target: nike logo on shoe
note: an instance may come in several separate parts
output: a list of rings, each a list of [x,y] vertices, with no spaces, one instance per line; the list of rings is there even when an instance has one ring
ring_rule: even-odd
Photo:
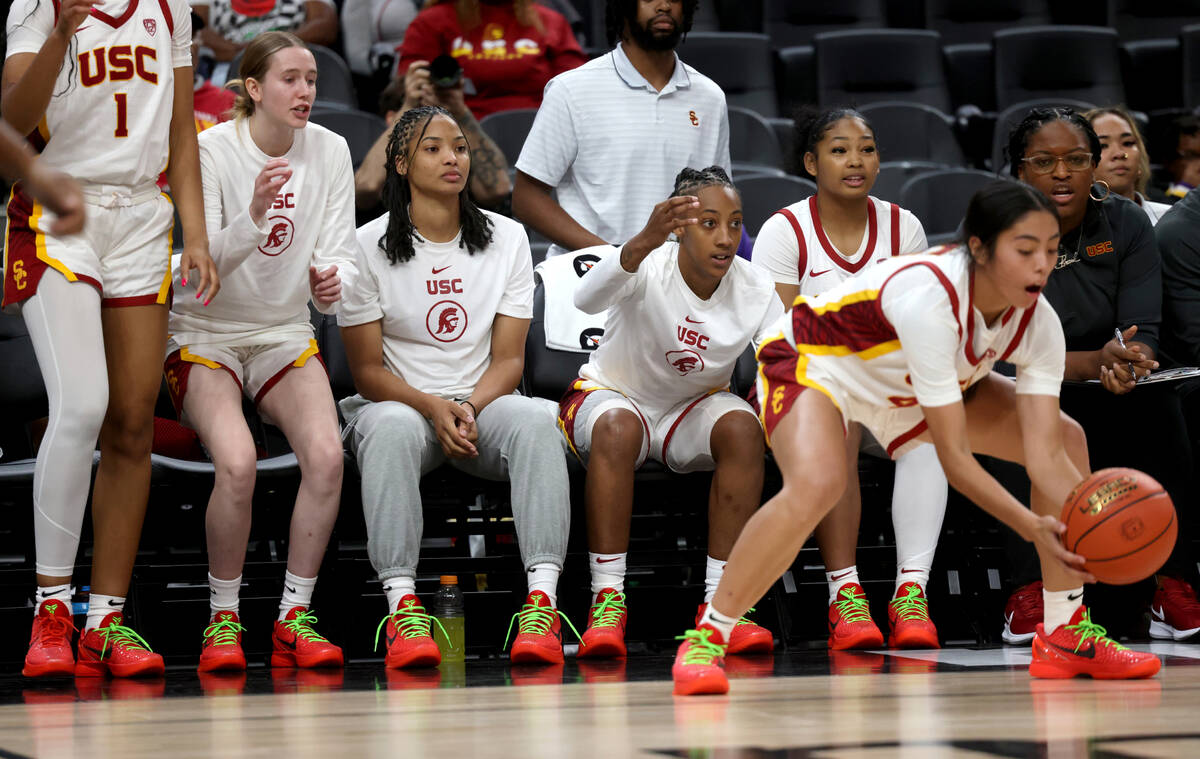
[[[1156,618],[1161,621],[1165,621],[1165,610],[1161,607],[1156,608],[1152,606],[1151,609],[1151,614]]]
[[[1087,648],[1081,649],[1075,649],[1063,646],[1047,641],[1053,647],[1065,653],[1085,658],[1094,659],[1096,654],[1095,644],[1090,644]]]
[[[1011,612],[1005,615],[1006,623],[1006,627],[1011,630],[1011,623],[1015,616],[1015,612]]]

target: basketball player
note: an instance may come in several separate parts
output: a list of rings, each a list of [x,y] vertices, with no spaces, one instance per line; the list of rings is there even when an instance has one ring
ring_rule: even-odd
[[[78,184],[67,175],[47,168],[42,162],[37,160],[26,142],[5,122],[0,119],[0,173],[10,179],[23,181],[26,191],[54,213],[56,218],[48,231],[60,236],[78,233],[83,227],[84,220],[82,195]]]
[[[154,403],[158,392],[171,284],[170,259],[172,204],[154,185],[165,165],[185,235],[181,266],[201,303],[209,302],[219,287],[205,232],[195,128],[193,124],[190,15],[183,0],[131,3],[115,18],[88,0],[18,0],[10,6],[0,110],[19,133],[28,133],[47,167],[69,173],[83,184],[86,220],[82,234],[54,233],[54,215],[16,186],[9,204],[3,305],[20,307],[32,339],[49,398],[49,425],[39,452],[34,482],[34,513],[37,585],[34,626],[23,672],[27,675],[129,675],[162,673],[163,661],[124,620],[124,606],[148,495]],[[97,441],[102,454],[93,492],[94,550],[89,607],[76,662],[71,645],[71,581]]]
[[[766,273],[734,255],[743,230],[741,200],[723,168],[714,165],[699,171],[685,168],[676,177],[672,197],[656,205],[644,229],[619,249],[603,246],[589,249],[602,258],[579,284],[574,305],[589,314],[608,310],[604,339],[561,401],[559,423],[575,455],[587,466],[586,501],[593,601],[579,653],[580,657],[618,657],[626,654],[624,637],[627,615],[624,587],[635,472],[648,457],[676,472],[714,471],[709,500],[709,541],[703,610],[717,588],[732,543],[760,501],[764,466],[762,430],[749,403],[727,391],[736,361],[750,343],[757,344],[783,311]],[[729,640],[731,653],[771,651],[771,632],[741,617]]]
[[[196,430],[216,468],[206,516],[209,558],[210,613],[199,665],[200,671],[245,670],[246,662],[241,646],[239,591],[250,528],[257,449],[242,412],[242,395],[252,399],[265,419],[282,429],[299,461],[301,477],[292,519],[281,602],[273,633],[272,666],[341,666],[343,651],[312,629],[316,618],[310,607],[319,567],[339,508],[343,458],[337,414],[327,375],[319,358],[307,307],[310,298],[321,312],[336,312],[341,292],[339,273],[354,265],[353,171],[345,139],[307,120],[316,92],[316,59],[300,39],[288,32],[270,31],[253,38],[241,59],[234,119],[208,129],[199,136],[206,218],[212,252],[226,288],[220,301],[207,308],[185,297],[172,304],[165,373],[172,398],[183,422]]]
[[[769,270],[783,303],[791,304],[798,295],[817,296],[857,272],[896,255],[922,251],[929,247],[920,221],[909,211],[868,195],[880,169],[874,130],[862,115],[848,108],[823,110],[805,109],[796,115],[795,152],[817,184],[818,193],[779,211],[766,221],[755,240],[752,262]],[[896,536],[897,568],[894,596],[888,606],[889,646],[900,648],[938,648],[937,630],[929,616],[925,593],[947,500],[947,485],[932,445],[920,445],[897,460],[891,513]],[[859,582],[855,558],[861,511],[861,501],[857,475],[862,426],[849,424],[846,439],[847,488],[838,503],[815,529],[816,539],[823,556],[829,592],[828,611],[830,649],[875,648],[884,645],[884,638],[872,619],[864,590]]]
[[[842,442],[847,423],[860,422],[896,456],[932,440],[951,483],[966,496],[1036,545],[1047,589],[1074,588],[1095,579],[1079,568],[1084,558],[1067,552],[1057,537],[1065,528],[1056,516],[1071,489],[1088,474],[1087,442],[1079,426],[1059,411],[1057,397],[1064,369],[1064,336],[1057,316],[1041,294],[1057,259],[1058,223],[1053,204],[1041,192],[1013,183],[997,182],[976,193],[964,219],[964,245],[881,262],[817,297],[798,296],[790,312],[775,325],[779,332],[760,347],[759,397],[765,430],[784,477],[783,489],[750,519],[733,550],[722,582],[695,630],[686,631],[673,668],[676,694],[727,692],[722,656],[740,615],[789,567],[804,541],[845,490]],[[1127,678],[1152,676],[1161,666],[1156,656],[1132,651],[1111,640],[1080,603],[1069,618],[1038,627],[1030,671],[1034,676]],[[979,465],[973,452],[1023,463],[1033,483],[1033,510],[1026,509]],[[990,370],[1001,359],[1018,368],[1015,382]]]

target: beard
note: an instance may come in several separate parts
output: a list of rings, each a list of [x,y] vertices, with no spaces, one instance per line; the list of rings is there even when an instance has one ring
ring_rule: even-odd
[[[661,17],[652,19],[644,26],[632,20],[628,23],[631,39],[638,47],[648,51],[670,51],[676,48],[683,34],[681,26],[672,19],[673,27],[669,32],[653,30],[648,27]]]

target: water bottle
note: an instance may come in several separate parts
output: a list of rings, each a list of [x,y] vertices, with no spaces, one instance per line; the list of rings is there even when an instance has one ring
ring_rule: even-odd
[[[434,638],[440,650],[443,662],[462,662],[465,658],[465,614],[464,597],[455,575],[442,575],[440,579],[441,585],[434,598],[433,615],[442,625],[433,625]]]

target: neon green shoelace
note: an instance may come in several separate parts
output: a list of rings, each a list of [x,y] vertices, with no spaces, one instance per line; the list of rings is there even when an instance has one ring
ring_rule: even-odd
[[[388,621],[392,621],[399,635],[406,639],[431,636],[431,622],[436,623],[448,641],[448,634],[444,627],[438,619],[418,609],[415,601],[406,601],[403,607],[384,617],[377,628],[375,639],[375,647],[377,651],[380,635]]]
[[[151,649],[146,641],[131,628],[114,622],[107,626],[96,630],[105,638],[105,643],[102,648],[101,657],[102,659],[105,655],[109,646],[115,647],[121,645],[128,649],[151,652]]]
[[[865,594],[859,594],[847,586],[841,590],[840,594],[844,600],[836,601],[834,605],[846,621],[853,622],[871,621],[869,610]]]
[[[726,646],[709,640],[714,631],[708,629],[694,630],[687,630],[682,636],[677,636],[676,640],[691,642],[683,656],[683,664],[688,665],[712,665],[715,659],[723,658]]]
[[[507,649],[514,623],[518,625],[518,635],[522,634],[545,635],[549,633],[556,615],[565,621],[577,638],[581,637],[569,619],[562,612],[555,608],[538,606],[527,602],[522,606],[520,611],[512,616],[503,647]]]
[[[918,586],[914,585],[908,588],[904,597],[893,599],[892,604],[900,620],[909,621],[915,620],[924,621],[930,621],[927,599],[922,596],[922,592]]]
[[[207,626],[204,632],[204,637],[209,645],[232,645],[238,643],[238,634],[246,630],[241,624],[230,619],[223,618],[212,622]]]
[[[606,596],[600,601],[592,605],[590,612],[592,628],[607,628],[616,627],[620,622],[621,617],[627,610],[624,594],[620,592]]]
[[[1092,639],[1107,646],[1113,646],[1120,650],[1128,650],[1125,646],[1107,637],[1106,629],[1090,620],[1090,611],[1085,608],[1080,622],[1075,625],[1069,625],[1064,629],[1074,632],[1080,636],[1075,648],[1076,652],[1087,640]]]
[[[282,623],[288,629],[298,638],[302,638],[307,641],[314,642],[328,642],[326,638],[315,631],[311,626],[318,621],[317,617],[309,611],[305,610],[298,613],[294,619],[290,620],[286,620]]]
[[[735,624],[735,628],[737,626],[749,624],[752,625],[757,624],[750,620],[747,615],[756,611],[755,607],[751,607],[747,610],[746,615],[742,616]]]

